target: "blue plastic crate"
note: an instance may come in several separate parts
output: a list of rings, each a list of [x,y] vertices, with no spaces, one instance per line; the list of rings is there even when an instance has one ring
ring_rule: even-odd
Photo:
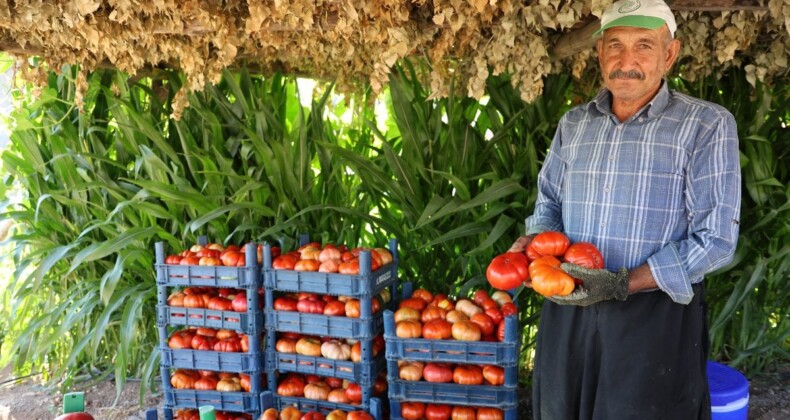
[[[321,357],[306,356],[294,353],[283,353],[275,351],[268,351],[266,358],[268,373],[276,370],[283,372],[295,372],[342,379],[346,379],[364,386],[370,385],[385,368],[386,364],[383,354],[379,354],[372,362],[364,359],[360,364],[349,361],[339,361]]]
[[[178,325],[234,330],[243,332],[249,335],[259,334],[263,332],[264,322],[263,310],[243,312],[210,310],[202,308],[196,308],[176,307],[164,305],[159,305],[157,309],[158,313],[157,326]]]
[[[184,389],[165,389],[163,392],[165,399],[165,407],[170,409],[189,408],[198,408],[205,405],[212,405],[218,410],[237,412],[252,413],[256,419],[260,412],[260,394],[249,392],[232,392],[210,391],[203,391]]]
[[[518,364],[513,364],[515,365],[502,366],[504,373],[504,382],[501,387],[508,387],[515,388],[518,384]],[[400,380],[399,373],[398,361],[394,360],[387,360],[387,364],[388,380]]]
[[[294,406],[303,412],[317,411],[325,414],[338,409],[348,412],[362,410],[368,412],[375,420],[383,420],[382,406],[383,408],[382,400],[375,397],[371,398],[368,404],[353,405],[296,397],[285,397],[274,394],[270,391],[266,391],[262,394],[271,393],[273,396],[274,406],[278,411],[289,406]]]
[[[252,374],[253,373],[262,372],[265,366],[264,355],[262,351],[246,353],[209,351],[205,350],[192,350],[180,349],[178,350],[160,346],[161,360],[161,365],[165,367],[174,368],[181,368],[195,370],[208,370],[220,372],[231,372]]]
[[[516,387],[477,385],[473,386],[450,383],[434,383],[423,381],[406,381],[390,377],[388,380],[389,398],[404,401],[415,401],[429,403],[494,407],[502,409],[516,408],[518,401]]]
[[[401,415],[401,405],[402,401],[395,399],[390,399],[390,420],[403,420],[403,417]],[[506,409],[503,410],[504,420],[518,420],[519,418],[517,414],[517,407]],[[454,404],[457,405],[465,405],[463,404]],[[520,416],[523,418],[526,416]]]
[[[385,355],[388,360],[409,360],[435,362],[444,362],[474,364],[484,364],[504,366],[517,366],[520,342],[517,316],[505,317],[505,342],[494,342],[447,340],[409,339],[400,338],[395,335],[394,313],[388,309],[383,314],[384,321]]]
[[[245,252],[245,257],[248,264],[242,267],[177,265],[165,264],[165,251],[163,242],[156,242],[155,247],[156,264],[155,265],[157,286],[201,286],[218,287],[239,288],[262,287],[261,267],[257,265],[257,246],[251,244]]]
[[[264,283],[266,288],[281,291],[308,292],[333,295],[342,295],[358,297],[375,295],[386,288],[396,284],[398,263],[397,240],[390,239],[389,250],[393,258],[391,263],[381,267],[375,271],[371,271],[371,259],[369,251],[360,251],[359,261],[360,274],[356,275],[333,273],[306,272],[291,270],[276,270],[272,268],[272,259],[269,245],[264,243],[263,252]],[[307,243],[310,238],[304,234],[300,240],[301,244]]]
[[[265,329],[287,332],[295,332],[307,335],[327,336],[343,338],[370,339],[380,334],[383,329],[383,319],[381,311],[370,319],[350,318],[342,316],[332,316],[303,313],[292,311],[282,311],[267,309],[265,313]]]
[[[164,286],[198,286],[240,288],[258,287],[262,286],[261,270],[257,267],[199,266],[156,264],[157,276],[157,284]]]
[[[377,294],[397,281],[397,264],[393,262],[367,275],[355,275],[287,270],[279,270],[269,269],[265,270],[265,287],[281,291],[308,292],[333,295],[360,296]]]

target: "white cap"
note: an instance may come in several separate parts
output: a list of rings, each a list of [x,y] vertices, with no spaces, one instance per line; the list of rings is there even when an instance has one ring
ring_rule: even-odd
[[[601,28],[593,34],[593,38],[601,35],[604,30],[614,27],[629,26],[650,29],[656,29],[666,24],[673,38],[676,30],[677,26],[673,13],[667,4],[661,0],[619,0],[611,5],[603,14],[601,20]]]

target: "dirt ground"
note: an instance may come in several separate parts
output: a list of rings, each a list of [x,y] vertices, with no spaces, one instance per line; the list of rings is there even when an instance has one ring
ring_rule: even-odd
[[[47,389],[36,382],[34,377],[15,381],[7,368],[0,372],[0,420],[52,420],[62,411],[62,397],[57,393]],[[163,419],[162,408],[163,400],[161,394],[146,395],[143,407],[138,404],[138,392],[139,382],[132,381],[127,384],[118,403],[113,405],[116,393],[114,381],[108,379],[98,384],[78,389],[85,392],[86,411],[93,415],[97,420],[145,420],[145,413],[148,408],[158,407],[159,419]],[[750,379],[749,420],[790,420],[790,365],[773,374]]]

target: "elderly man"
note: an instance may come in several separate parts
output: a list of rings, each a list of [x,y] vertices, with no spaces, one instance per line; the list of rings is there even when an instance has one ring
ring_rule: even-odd
[[[513,243],[512,251],[524,250],[535,233],[552,230],[564,232],[573,242],[589,241],[600,249],[606,261],[606,270],[590,270],[564,263],[564,270],[584,282],[569,296],[548,298],[543,305],[537,340],[533,389],[535,419],[682,419],[711,418],[706,372],[708,333],[702,280],[705,274],[730,262],[737,243],[741,188],[738,141],[734,117],[722,107],[669,90],[663,78],[677,58],[681,43],[674,38],[676,23],[669,7],[660,0],[619,0],[604,12],[596,46],[605,87],[592,101],[569,111],[561,120],[538,180],[539,193],[533,214],[527,218],[527,234]]]

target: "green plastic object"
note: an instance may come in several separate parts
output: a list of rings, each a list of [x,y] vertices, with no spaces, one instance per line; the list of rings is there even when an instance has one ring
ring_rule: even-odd
[[[200,406],[199,408],[199,412],[200,420],[216,420],[216,414],[214,406],[207,405],[205,406]]]
[[[64,395],[63,402],[63,413],[66,414],[71,413],[84,412],[84,392],[72,392]]]

